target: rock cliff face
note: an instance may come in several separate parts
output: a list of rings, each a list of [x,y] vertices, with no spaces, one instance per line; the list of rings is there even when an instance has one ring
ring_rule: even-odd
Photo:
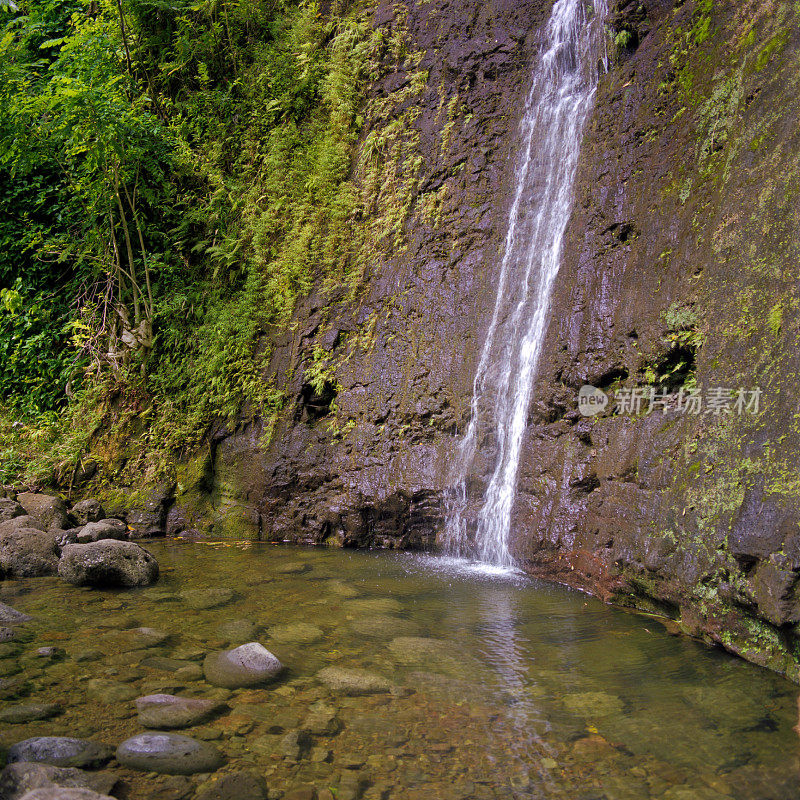
[[[670,614],[684,627],[798,680],[800,544],[798,362],[798,229],[800,221],[800,11],[791,3],[648,0],[612,4],[609,26],[610,71],[602,79],[579,166],[576,200],[526,437],[514,523],[516,551],[532,570],[641,608]],[[370,224],[381,237],[361,284],[338,296],[312,295],[298,308],[292,333],[278,340],[268,378],[285,387],[294,401],[270,432],[258,421],[215,431],[202,455],[182,467],[167,524],[172,532],[205,524],[216,534],[352,546],[432,547],[442,519],[449,460],[466,423],[476,359],[491,313],[514,172],[517,126],[537,49],[537,34],[552,5],[544,0],[432,1],[406,6],[382,3],[374,22],[403,43],[404,53],[372,84],[356,171],[377,189]],[[611,400],[603,414],[583,418],[577,408],[578,389],[587,382],[606,391]],[[477,503],[492,463],[492,443],[488,434],[470,482]],[[738,388],[762,391],[758,413],[736,413]],[[706,402],[698,415],[675,406],[694,392]],[[673,396],[648,414],[654,386]],[[643,397],[639,414],[620,407],[635,390]]]

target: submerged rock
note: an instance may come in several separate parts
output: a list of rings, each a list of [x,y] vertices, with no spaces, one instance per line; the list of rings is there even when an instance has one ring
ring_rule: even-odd
[[[564,695],[563,702],[567,709],[573,713],[588,719],[622,714],[623,708],[623,701],[617,696],[602,692],[584,692]]]
[[[103,704],[111,705],[132,700],[137,696],[138,692],[131,686],[120,682],[101,678],[89,680],[87,684],[87,691],[90,697]]]
[[[19,762],[7,765],[0,773],[0,797],[4,800],[21,800],[27,793],[37,789],[48,788],[56,788],[62,792],[69,788],[88,789],[104,797],[112,791],[118,780],[115,776],[103,773],[93,774],[74,768],[65,768],[41,763]],[[56,795],[60,799],[64,795]]]
[[[206,610],[220,607],[231,602],[235,596],[233,590],[223,587],[215,588],[193,590],[185,592],[182,597],[185,603],[191,608],[195,610]]]
[[[115,540],[126,540],[128,537],[128,529],[125,523],[116,519],[105,519],[88,523],[82,527],[77,535],[76,539],[78,543],[85,543],[108,539]]]
[[[183,735],[164,733],[145,733],[127,739],[117,748],[116,757],[120,764],[129,768],[150,772],[184,775],[214,771],[224,764],[225,758],[219,750],[211,745]]]
[[[275,641],[284,644],[310,644],[318,641],[322,639],[324,635],[323,631],[319,628],[307,623],[299,622],[282,625],[277,625],[268,629],[269,637]]]
[[[386,598],[376,597],[351,600],[347,601],[344,605],[346,611],[357,615],[372,614],[390,614],[398,612],[402,610],[402,606],[398,601],[393,598]]]
[[[276,566],[275,569],[276,573],[285,575],[292,574],[301,574],[312,570],[312,566],[303,562],[289,562],[284,564]]]
[[[102,766],[112,758],[113,751],[105,745],[88,740],[68,737],[34,737],[10,746],[7,755],[7,763],[24,762],[39,762],[61,767],[94,768]]]
[[[143,727],[161,729],[185,728],[201,723],[227,708],[225,704],[217,701],[200,698],[188,698],[165,694],[152,694],[137,699],[135,704],[137,709],[139,722]]]
[[[17,528],[0,536],[0,574],[18,577],[37,577],[57,574],[58,562],[57,538],[55,533],[42,531],[35,528]]]
[[[218,627],[217,632],[220,637],[230,644],[236,644],[245,643],[253,640],[258,630],[258,626],[250,620],[244,619],[237,619],[226,622]]]
[[[277,657],[257,642],[250,642],[233,649],[210,654],[205,658],[203,669],[207,682],[226,688],[237,688],[256,685],[273,680],[284,669]]]
[[[259,775],[250,771],[238,771],[224,775],[205,785],[201,786],[196,796],[196,800],[264,800],[267,796],[267,786],[265,780]]]
[[[17,610],[10,606],[0,602],[0,623],[8,625],[18,625],[29,621],[33,619],[31,616]]]
[[[331,690],[351,696],[355,696],[390,692],[394,685],[391,681],[377,674],[359,668],[344,668],[332,666],[323,669],[317,673],[317,678]]]
[[[100,587],[131,587],[147,585],[156,581],[159,573],[158,562],[148,551],[135,543],[110,540],[102,540],[95,543],[67,545],[62,552],[62,556],[58,564],[58,574],[69,583],[80,586],[84,585]]]
[[[6,706],[0,710],[0,723],[20,724],[38,720],[42,720],[49,719],[60,714],[63,710],[60,705],[39,703],[27,703],[18,705]]]
[[[399,617],[388,615],[374,615],[351,620],[349,624],[353,631],[363,636],[371,638],[378,638],[389,639],[402,636],[412,636],[418,633],[420,629],[416,623]]]
[[[169,633],[161,630],[147,627],[141,627],[122,632],[127,646],[131,649],[144,649],[158,646],[165,643],[170,637]]]

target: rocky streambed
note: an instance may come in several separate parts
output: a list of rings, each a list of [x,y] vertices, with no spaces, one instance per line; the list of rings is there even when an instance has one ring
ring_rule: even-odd
[[[659,798],[665,800],[797,797],[798,756],[796,687],[778,677],[695,642],[671,635],[657,620],[625,614],[579,594],[510,574],[487,574],[460,563],[432,557],[262,545],[161,540],[145,543],[148,554],[160,566],[157,583],[131,588],[75,586],[56,573],[39,577],[17,576],[0,583],[0,624],[6,632],[0,647],[0,748],[8,764],[0,775],[0,797],[160,800],[344,800],[390,798]]]

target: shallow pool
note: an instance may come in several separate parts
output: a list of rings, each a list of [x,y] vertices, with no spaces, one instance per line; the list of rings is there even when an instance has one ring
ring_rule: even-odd
[[[433,556],[168,541],[146,544],[162,565],[159,583],[142,590],[108,591],[75,589],[54,578],[8,581],[0,585],[0,600],[34,616],[29,642],[0,644],[4,702],[59,702],[65,711],[51,720],[0,726],[0,747],[40,734],[89,737],[113,746],[141,730],[132,700],[156,691],[224,700],[231,710],[181,733],[214,743],[229,759],[220,772],[249,769],[266,777],[270,797],[358,798],[524,798],[711,800],[722,798],[798,798],[797,687],[768,672],[690,640],[670,635],[657,620],[616,611],[584,595],[509,573],[487,571]],[[267,687],[229,691],[207,685],[198,668],[207,652],[257,639],[288,667],[282,678]],[[120,775],[119,797],[191,799],[209,776],[155,776],[114,767],[107,768]],[[365,696],[348,696],[328,688],[314,676],[328,666],[362,668],[390,680],[392,689]],[[143,625],[170,635],[147,642],[131,630]],[[37,647],[56,645],[66,653],[55,660],[36,656]]]

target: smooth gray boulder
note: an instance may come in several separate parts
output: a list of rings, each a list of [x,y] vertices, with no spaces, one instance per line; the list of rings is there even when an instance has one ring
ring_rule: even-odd
[[[71,511],[72,516],[75,518],[80,526],[105,519],[105,512],[102,506],[98,500],[90,498],[80,501],[74,505]]]
[[[24,508],[16,501],[6,498],[0,498],[0,523],[8,521],[26,514]]]
[[[107,773],[91,773],[73,768],[63,768],[41,763],[19,762],[6,766],[0,773],[0,797],[4,800],[19,800],[32,790],[43,788],[58,788],[62,790],[70,788],[80,788],[89,789],[104,797],[112,791],[117,782],[117,778]]]
[[[57,537],[55,532],[48,532],[33,528],[18,528],[0,536],[0,575],[19,577],[37,577],[56,574],[58,566],[58,556]]]
[[[139,722],[143,727],[164,730],[186,728],[200,723],[225,710],[227,706],[223,703],[214,700],[202,698],[188,698],[167,694],[152,694],[136,699],[135,704],[137,709]]]
[[[317,673],[317,678],[331,690],[350,696],[356,696],[390,692],[394,685],[390,680],[374,673],[359,668],[345,668],[332,666],[323,669]]]
[[[38,519],[48,529],[63,529],[67,527],[67,509],[63,500],[56,496],[27,492],[18,495],[17,500],[28,514]]]
[[[94,542],[107,539],[118,540],[128,540],[128,529],[125,523],[116,519],[104,519],[99,521],[89,523],[83,526],[77,534],[77,543],[83,543]]]
[[[63,550],[58,566],[58,573],[66,582],[80,586],[111,587],[132,587],[148,585],[158,580],[159,568],[155,557],[136,543],[105,539],[92,543],[67,545]]]
[[[112,749],[102,744],[88,740],[69,737],[33,737],[10,746],[7,755],[8,764],[19,762],[38,762],[60,767],[93,768],[101,767],[109,761],[113,755]]]
[[[98,793],[86,788],[68,788],[57,786],[50,786],[32,790],[23,795],[21,800],[114,800],[116,799],[108,795]]]
[[[206,680],[212,684],[226,688],[237,688],[257,685],[274,680],[284,667],[277,657],[257,642],[250,642],[233,649],[208,654],[205,659],[203,669]]]
[[[146,733],[137,735],[126,740],[117,748],[116,755],[117,760],[122,766],[143,771],[169,774],[188,775],[198,773],[213,772],[225,763],[225,758],[219,750],[211,745],[179,734],[161,733]]]

